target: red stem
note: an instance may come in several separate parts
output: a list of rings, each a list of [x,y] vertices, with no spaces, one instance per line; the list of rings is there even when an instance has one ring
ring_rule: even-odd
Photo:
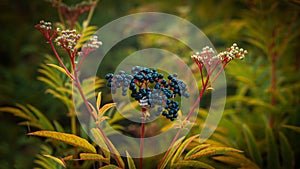
[[[211,79],[211,85],[214,81],[215,83],[215,81],[224,69],[228,62],[225,62],[222,67],[216,75],[212,81]]]
[[[55,48],[52,42],[52,41],[49,40],[50,45],[57,59],[64,69],[70,78],[75,81],[76,87],[77,87],[87,109],[89,113],[92,117],[95,122],[97,121],[97,117],[96,116],[93,112],[91,108],[88,103],[87,99],[86,99],[81,86],[78,76],[76,68],[75,61],[73,55],[70,55],[72,67],[74,73],[74,77],[68,70],[62,61]],[[120,167],[123,167],[121,162],[117,156],[113,148],[112,147],[111,143],[105,133],[99,125],[97,127],[101,133],[109,149],[112,153],[113,154],[116,161]]]
[[[93,112],[91,108],[88,103],[87,99],[86,99],[84,94],[82,90],[82,89],[78,76],[77,72],[75,68],[75,64],[74,60],[75,59],[71,60],[72,65],[74,70],[75,82],[81,96],[87,109],[88,109],[89,114],[94,118],[92,119],[96,122],[97,121],[97,117],[96,116]],[[113,154],[116,161],[120,167],[122,166],[121,163],[114,150],[112,147],[111,143],[103,130],[98,124],[97,127],[101,133],[109,149],[112,153]]]
[[[74,80],[75,78],[74,77],[69,71],[64,64],[57,52],[51,40],[48,40],[48,42],[49,42],[53,52],[54,52],[55,55],[57,59],[66,72],[69,77]]]
[[[202,87],[202,89],[194,104],[189,113],[185,119],[184,121],[190,120],[189,119],[190,117],[199,103],[207,87],[208,82],[209,78],[209,75],[208,75],[204,84]],[[170,152],[171,149],[174,145],[179,136],[183,129],[184,128],[180,128],[173,139],[167,151],[164,155],[163,159],[162,160],[158,166],[158,168],[160,168],[165,160],[166,160],[166,158]],[[202,76],[201,78],[203,79],[204,77]]]
[[[140,169],[144,168],[143,167],[143,154],[144,142],[145,126],[146,112],[146,108],[142,108],[142,120],[141,129],[140,144],[140,160],[139,158],[140,162]]]

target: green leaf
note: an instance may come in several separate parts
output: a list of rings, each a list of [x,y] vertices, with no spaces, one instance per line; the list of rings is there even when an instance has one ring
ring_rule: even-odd
[[[57,88],[56,87],[55,83],[54,83],[50,80],[47,78],[39,76],[40,77],[37,77],[38,80],[43,82],[47,84],[53,88]]]
[[[240,96],[231,96],[233,97],[228,97],[226,100],[227,103],[241,101],[249,105],[254,106],[259,106],[267,109],[268,110],[269,110],[275,113],[278,113],[278,109],[269,103],[265,102],[260,99],[250,97]]]
[[[266,130],[267,148],[267,162],[268,160],[267,168],[270,169],[279,169],[280,167],[279,161],[280,161],[279,157],[277,144],[274,137],[272,129],[267,125]]]
[[[186,158],[187,159],[194,159],[202,157],[207,157],[217,155],[222,155],[226,154],[230,152],[234,152],[241,153],[242,151],[229,147],[209,147],[196,153]]]
[[[128,152],[126,151],[127,160],[128,166],[129,169],[136,169],[135,163],[134,162],[132,158]]]
[[[253,162],[247,158],[242,154],[234,153],[228,153],[227,155],[217,156],[211,158],[217,161],[219,161],[227,165],[228,166],[234,166],[234,168],[240,168],[259,169],[259,167]]]
[[[173,155],[176,151],[180,144],[183,140],[185,137],[184,135],[183,137],[182,137],[177,140],[169,151],[169,152],[165,159],[161,165],[161,166],[158,167],[158,169],[164,169],[168,163],[171,159]]]
[[[251,158],[259,165],[262,166],[262,158],[260,154],[259,150],[256,144],[256,141],[251,131],[246,124],[243,124],[242,128],[243,132],[247,145],[248,150]]]
[[[203,162],[198,161],[194,160],[179,160],[179,161],[175,163],[172,167],[175,168],[185,167],[192,168],[199,168],[204,169],[202,168],[209,169],[213,169],[215,168],[210,165]]]
[[[67,96],[62,94],[56,90],[48,89],[47,88],[46,93],[47,93],[51,94],[58,99],[59,99],[68,106],[68,107],[73,105],[73,104],[72,100],[67,97]]]
[[[66,168],[66,164],[63,160],[53,156],[49,155],[42,155],[53,160],[59,164],[60,165],[64,167],[65,168]]]
[[[27,135],[39,136],[48,138],[64,142],[65,143],[69,144],[73,146],[78,147],[88,152],[96,153],[96,150],[93,145],[92,145],[86,140],[82,138],[72,134],[62,133],[54,131],[35,131],[37,132],[30,133]]]
[[[36,115],[40,122],[40,124],[45,128],[43,129],[50,130],[54,130],[54,127],[53,126],[47,118],[36,108],[31,105],[28,104],[27,107]]]
[[[193,148],[186,154],[184,159],[185,159],[199,151],[206,148],[210,146],[210,144],[203,144],[199,145]]]
[[[182,154],[188,145],[197,137],[199,137],[200,134],[196,134],[198,135],[195,135],[191,137],[190,137],[183,142],[178,148],[176,152],[172,158],[171,163],[171,167],[174,163],[174,162],[178,161],[180,158]]]
[[[18,125],[25,126],[31,126],[39,129],[43,129],[44,127],[42,125],[37,122],[27,121],[22,122],[18,123]]]
[[[49,167],[53,169],[57,169],[57,163],[54,161],[40,154],[37,154],[36,157],[38,160],[42,161]]]
[[[54,120],[53,123],[55,127],[56,131],[64,133],[62,132],[65,132],[64,129],[58,121]]]
[[[103,162],[107,164],[108,164],[110,163],[110,159],[109,158],[105,158],[101,155],[100,154],[86,153],[80,153],[80,160],[86,160],[99,161]]]
[[[54,169],[50,167],[45,161],[39,160],[34,160],[34,163],[39,165],[44,169]]]
[[[111,151],[114,152],[115,156],[113,157],[118,158],[115,160],[119,161],[119,165],[121,165],[118,167],[125,168],[125,165],[123,159],[121,157],[119,152],[112,143],[109,139],[107,139],[108,143],[106,144],[110,144],[110,145],[112,149]]]
[[[291,125],[282,125],[282,127],[293,130],[294,131],[300,133],[300,127],[295,126]]]
[[[56,76],[53,75],[56,75],[51,72],[45,69],[38,69],[38,72],[42,74],[48,78],[48,79],[52,81],[50,82],[53,82],[53,85],[59,86],[60,85],[59,81],[60,83],[60,77]]]
[[[99,129],[95,128],[93,128],[92,127],[91,132],[97,145],[99,145],[106,158],[110,159],[110,153],[108,148],[103,138],[101,133],[100,133]]]
[[[285,135],[281,132],[279,132],[280,149],[282,161],[282,168],[287,169],[293,169],[294,167],[295,162],[294,155],[292,148],[288,140]]]
[[[121,168],[115,165],[109,164],[111,165],[107,165],[99,168],[100,169],[121,169]]]

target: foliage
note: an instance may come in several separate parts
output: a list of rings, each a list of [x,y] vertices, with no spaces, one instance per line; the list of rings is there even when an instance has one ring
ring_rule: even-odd
[[[299,145],[297,141],[300,123],[299,118],[299,60],[297,56],[299,49],[297,41],[299,37],[299,2],[291,0],[283,1],[260,0],[250,1],[232,1],[226,0],[216,5],[217,1],[192,1],[184,3],[172,2],[173,8],[168,1],[146,3],[142,1],[134,1],[134,4],[120,5],[116,2],[104,2],[99,6],[107,16],[103,18],[103,13],[94,12],[104,22],[127,13],[158,10],[175,14],[188,19],[197,25],[204,27],[204,32],[213,40],[217,47],[222,47],[237,41],[247,48],[250,56],[245,58],[245,62],[232,61],[226,70],[229,90],[223,118],[219,126],[211,138],[204,143],[200,143],[198,132],[208,114],[206,108],[209,98],[205,93],[203,98],[204,106],[199,112],[196,124],[186,137],[177,138],[167,153],[151,158],[150,162],[144,160],[144,166],[164,168],[298,168],[300,164],[296,160],[300,152]],[[28,138],[41,141],[36,145],[40,147],[39,153],[36,153],[34,163],[40,168],[138,168],[139,160],[133,159],[127,151],[127,158],[121,157],[118,151],[97,126],[91,130],[96,141],[96,145],[89,139],[79,126],[77,121],[73,99],[80,101],[79,105],[86,106],[84,99],[80,99],[84,95],[87,101],[92,98],[97,97],[96,105],[87,102],[88,108],[96,114],[96,124],[101,124],[105,121],[119,131],[134,136],[134,132],[127,132],[130,126],[123,125],[124,119],[118,111],[114,109],[115,103],[110,103],[110,97],[105,95],[104,80],[97,77],[90,77],[80,82],[82,88],[85,93],[72,94],[72,86],[80,84],[75,79],[74,71],[68,57],[61,53],[62,64],[58,61],[55,55],[46,54],[38,69],[38,78],[46,87],[45,93],[51,95],[49,104],[43,97],[43,101],[39,101],[32,93],[28,94],[27,86],[19,87],[12,91],[6,86],[13,85],[8,82],[1,87],[3,100],[13,92],[24,96],[24,100],[17,101],[22,103],[28,98],[32,97],[31,104],[13,104],[16,106],[1,106],[0,111],[12,114],[22,120],[17,123],[28,128],[29,135],[42,136],[37,138]],[[81,36],[74,48],[79,51],[98,27],[89,26],[94,9],[98,1],[90,1],[71,6],[55,1],[50,1],[56,8],[63,9],[58,14],[59,23],[53,24],[63,30],[75,28]],[[114,55],[109,62],[130,51],[141,48],[156,45],[161,46],[181,54],[184,60],[191,65],[192,69],[196,67],[186,56],[189,51],[181,45],[174,43],[169,38],[152,35],[147,35],[138,37],[113,51],[108,55]],[[75,20],[66,15],[66,11],[73,12],[84,6],[88,6],[89,10]],[[22,52],[29,55],[36,52],[41,45],[33,40],[37,47],[28,44],[22,48]],[[26,73],[15,69],[13,73],[23,84],[26,80],[21,78]],[[10,60],[11,65],[19,62],[22,55],[11,49],[12,55],[18,61]],[[106,5],[115,6],[114,11],[107,12]],[[124,104],[122,111],[127,112],[131,110]],[[10,75],[6,74],[1,80],[8,81]],[[114,133],[111,131],[104,131],[108,136]],[[158,124],[165,123],[168,127],[170,122],[162,121]],[[11,46],[18,46],[17,39]],[[41,7],[40,2],[31,5]],[[26,68],[32,72],[36,67]],[[134,131],[139,130],[138,126],[133,126]],[[131,104],[138,107],[138,101]],[[39,37],[34,33],[29,36]],[[94,90],[101,91],[95,95]],[[156,133],[164,132],[163,128]],[[199,72],[196,77],[202,77]],[[7,105],[7,100],[2,102]],[[28,27],[34,24],[30,23]]]

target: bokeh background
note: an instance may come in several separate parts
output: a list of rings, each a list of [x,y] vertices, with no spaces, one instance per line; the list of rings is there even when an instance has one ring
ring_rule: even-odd
[[[249,55],[242,64],[234,62],[227,70],[228,92],[229,97],[224,119],[224,126],[229,128],[239,126],[243,123],[247,123],[257,138],[259,147],[264,147],[264,137],[263,133],[265,122],[258,117],[263,115],[275,131],[283,131],[289,140],[294,153],[295,159],[299,158],[300,148],[299,133],[281,126],[285,124],[300,126],[300,80],[300,16],[299,12],[300,6],[300,0],[281,0],[277,1],[265,0],[225,0],[221,1],[213,0],[209,1],[203,0],[168,0],[164,1],[142,0],[120,1],[101,0],[96,9],[91,24],[100,27],[113,20],[125,15],[138,12],[152,11],[165,12],[185,18],[203,30],[218,50],[225,49],[235,42],[249,51]],[[64,106],[50,95],[44,92],[46,88],[44,84],[36,79],[38,74],[37,69],[44,59],[43,55],[51,52],[45,41],[38,31],[34,29],[34,25],[42,19],[50,21],[58,21],[57,11],[46,1],[2,0],[0,4],[1,8],[0,23],[0,35],[1,39],[0,52],[0,106],[10,106],[16,103],[33,105],[40,109],[49,119],[64,122],[66,115],[62,113],[66,111]],[[34,155],[39,152],[39,139],[25,136],[32,129],[25,126],[18,126],[19,119],[10,114],[0,113],[0,168],[33,168]],[[123,57],[140,48],[150,46],[156,38],[140,38],[130,39],[118,46],[109,54],[113,60]],[[227,138],[235,145],[248,153],[244,145],[243,137],[229,132]],[[169,49],[178,52],[188,59],[190,53],[184,53],[177,45]],[[262,148],[261,152],[264,159],[262,166],[266,164],[267,151]],[[80,1],[67,0],[65,4],[73,4]],[[299,168],[300,164],[297,160],[294,167]],[[112,63],[109,59],[104,64]],[[105,67],[110,70],[110,65]],[[66,121],[65,126],[70,126]],[[276,113],[271,112],[276,109]]]

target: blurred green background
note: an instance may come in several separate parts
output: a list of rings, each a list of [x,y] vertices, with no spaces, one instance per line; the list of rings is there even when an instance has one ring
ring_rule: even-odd
[[[227,105],[227,113],[235,112],[223,118],[239,126],[239,120],[248,124],[258,139],[263,139],[263,135],[256,131],[264,129],[264,125],[256,124],[264,121],[255,119],[263,113],[269,123],[274,118],[273,130],[284,131],[291,144],[296,160],[300,152],[299,136],[296,132],[282,128],[281,124],[287,124],[300,126],[299,106],[300,102],[300,85],[299,81],[300,75],[300,40],[299,29],[300,19],[299,10],[300,2],[296,0],[262,1],[240,0],[207,1],[203,0],[167,0],[163,1],[143,0],[122,1],[118,0],[101,0],[96,9],[91,24],[100,27],[113,20],[125,15],[137,12],[154,11],[170,13],[184,18],[190,21],[205,32],[217,49],[224,49],[235,42],[249,51],[249,55],[242,64],[232,63],[232,66],[228,68],[227,77],[230,98]],[[39,65],[44,59],[43,55],[51,52],[45,41],[38,31],[34,29],[34,25],[42,19],[49,21],[58,21],[56,9],[52,7],[50,3],[45,1],[7,0],[0,1],[1,10],[0,21],[1,26],[0,65],[0,106],[14,105],[16,103],[31,104],[42,110],[49,119],[56,119],[62,121],[66,118],[64,114],[65,110],[62,104],[49,95],[44,93],[46,87],[36,79],[38,74],[37,69]],[[34,155],[39,152],[38,139],[25,136],[31,128],[16,126],[20,119],[8,114],[0,113],[0,168],[33,168]],[[114,59],[128,54],[132,50],[138,48],[135,42],[129,42],[111,53]],[[233,144],[245,149],[242,138],[229,134],[228,139],[235,140]],[[271,110],[264,107],[261,103],[266,103],[272,105],[277,110],[277,114],[272,114]],[[252,97],[241,102],[237,96]],[[147,46],[147,42],[138,42],[140,46]],[[68,4],[74,4],[76,1],[63,1]],[[295,166],[299,168],[300,164],[297,160]],[[262,156],[266,157],[266,152],[262,151]],[[267,163],[265,159],[262,166]],[[182,57],[188,57],[188,53]],[[64,123],[65,127],[70,124]],[[257,143],[261,146],[265,145]]]

